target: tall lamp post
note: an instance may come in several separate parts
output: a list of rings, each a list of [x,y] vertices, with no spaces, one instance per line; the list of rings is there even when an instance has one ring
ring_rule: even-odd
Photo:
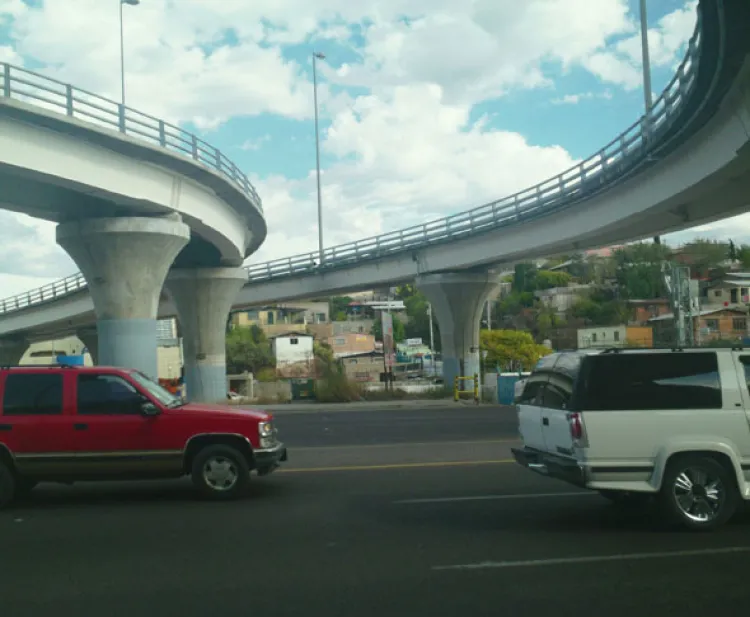
[[[651,111],[653,103],[652,94],[649,47],[648,42],[648,26],[646,0],[640,0],[640,11],[641,31],[642,53],[643,85],[645,106],[648,123],[648,127],[650,130]]]
[[[643,85],[645,109],[645,116],[646,124],[645,129],[646,137],[650,138],[652,118],[651,113],[653,104],[650,63],[650,57],[648,39],[648,25],[646,0],[640,0],[639,6],[640,10],[641,39],[642,47],[642,59]],[[661,244],[660,235],[655,235],[654,240],[654,244]]]
[[[120,0],[119,5],[120,28],[121,66],[121,100],[123,107],[125,104],[125,76],[124,53],[124,38],[123,15],[123,9],[124,5],[136,6],[140,4],[140,0]]]
[[[319,127],[318,112],[317,83],[316,59],[325,59],[325,55],[320,52],[312,52],[313,78],[315,118],[315,134],[316,156],[317,194],[318,218],[319,252],[319,262],[322,267],[324,260],[323,237],[322,214],[322,201],[321,190],[320,167]]]

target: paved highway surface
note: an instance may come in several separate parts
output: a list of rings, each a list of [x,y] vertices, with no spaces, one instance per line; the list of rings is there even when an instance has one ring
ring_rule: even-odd
[[[275,415],[275,421],[287,442],[294,446],[357,445],[388,443],[405,443],[507,438],[516,439],[518,435],[516,415],[512,408],[499,406],[459,406],[451,408],[421,409],[416,408],[375,411],[338,411],[311,413],[279,413]]]
[[[393,412],[382,412],[385,422],[360,412],[338,417],[336,425],[289,415],[278,419],[292,448],[285,471],[254,481],[249,499],[230,503],[196,502],[187,481],[39,487],[30,500],[0,514],[0,613],[3,617],[158,616],[404,616],[513,615],[533,617],[546,615],[605,616],[742,614],[747,607],[746,565],[750,559],[750,519],[745,515],[714,534],[664,532],[647,511],[620,511],[598,496],[529,473],[508,462],[509,436],[496,411],[475,410],[462,417],[433,416],[417,410],[399,413],[398,429],[388,431]],[[336,426],[334,438],[319,429]]]

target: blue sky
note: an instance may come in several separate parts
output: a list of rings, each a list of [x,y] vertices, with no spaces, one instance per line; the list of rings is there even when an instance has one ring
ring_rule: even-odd
[[[582,68],[576,66],[564,72],[557,62],[546,63],[545,70],[554,78],[554,86],[540,90],[515,90],[504,96],[481,101],[472,107],[471,121],[487,115],[489,120],[485,128],[518,132],[526,137],[530,143],[543,146],[562,145],[574,158],[586,158],[632,123],[644,112],[644,98],[642,89],[625,89],[609,84]],[[310,173],[314,160],[314,126],[309,118],[295,120],[272,114],[264,114],[254,117],[234,117],[214,130],[204,131],[205,138],[230,153],[237,163],[261,177],[280,173],[290,178],[301,179]],[[312,47],[326,54],[326,63],[333,69],[357,60],[358,54],[351,48],[363,45],[362,27],[352,28],[352,38],[344,42],[328,40],[316,45],[309,40],[304,43],[284,47],[283,56],[303,69],[308,80],[312,83],[312,67],[308,56]],[[677,0],[662,0],[649,3],[649,24],[655,24],[666,15],[684,8],[687,3]],[[674,66],[657,65],[652,68],[652,88],[655,98],[674,75]],[[594,95],[575,103],[563,103],[558,99],[583,93]],[[324,167],[336,163],[336,157],[323,151],[321,160]],[[321,134],[330,127],[331,117],[323,114],[320,120]],[[634,19],[637,15],[638,0],[631,0],[628,5]],[[612,46],[633,34],[610,37],[609,42]],[[261,146],[257,149],[247,150],[250,143]],[[334,89],[340,93],[348,90],[334,85]],[[367,91],[363,88],[358,88],[359,94]],[[236,35],[230,35],[229,40],[236,40]],[[201,131],[188,122],[194,130]]]
[[[637,0],[360,0],[178,0],[142,0],[139,7],[124,7],[127,105],[194,130],[223,151],[250,175],[263,199],[269,227],[269,237],[253,262],[314,249],[317,241],[314,171],[315,161],[311,53],[314,48],[327,56],[318,64],[326,244],[337,244],[449,214],[510,194],[560,172],[599,149],[637,119],[643,110]],[[0,0],[0,60],[18,64],[117,100],[120,94],[118,0]],[[0,285],[13,292],[74,272],[76,267],[54,243],[54,226],[18,215],[1,213],[37,236],[32,260],[22,264],[16,255],[29,248],[10,239],[0,257]],[[667,84],[684,54],[685,44],[694,29],[696,0],[648,0],[654,96]]]

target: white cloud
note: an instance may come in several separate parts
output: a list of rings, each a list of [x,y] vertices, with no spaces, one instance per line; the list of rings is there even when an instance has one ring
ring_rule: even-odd
[[[0,25],[10,21],[11,18],[16,18],[22,15],[27,9],[27,5],[21,0],[0,0]]]
[[[197,0],[181,0],[179,9],[163,0],[156,0],[134,7],[124,6],[127,98],[129,105],[147,113],[175,121],[191,120],[207,129],[231,117],[269,112],[296,118],[308,118],[311,94],[296,64],[283,58],[279,48],[259,45],[263,30],[258,20],[251,24],[241,22],[239,44],[222,43],[228,28],[235,26],[221,12],[212,10],[224,3],[205,4]],[[120,99],[118,8],[98,0],[76,0],[76,10],[71,10],[70,0],[47,0],[40,8],[29,9],[16,18],[13,33],[18,53],[46,64],[45,73],[114,99]]]
[[[55,242],[55,224],[25,215],[0,209],[0,275],[18,275],[17,283],[27,277],[40,277],[44,279],[57,279],[76,272],[76,267],[73,262]],[[0,285],[5,291],[5,283],[0,281]]]
[[[587,92],[572,94],[567,94],[563,96],[552,99],[551,103],[554,105],[574,105],[584,100],[589,100],[599,98],[608,100],[612,99],[613,94],[609,91],[605,91],[601,92]]]
[[[11,47],[6,45],[0,45],[0,62],[5,62],[17,65],[21,65],[23,61],[22,57]]]
[[[750,215],[745,214],[704,225],[699,226],[689,230],[678,232],[665,236],[665,241],[671,245],[678,245],[690,241],[696,237],[707,238],[719,238],[727,240],[731,239],[737,244],[750,244]]]
[[[690,0],[684,6],[664,16],[648,31],[649,55],[652,68],[671,68],[681,60],[684,47],[695,30],[698,0]],[[595,53],[583,62],[585,68],[604,81],[622,86],[627,89],[632,90],[642,87],[642,59],[641,38],[640,31],[616,43],[614,47]]]
[[[509,89],[549,87],[552,83],[542,66],[551,61],[566,65],[583,64],[590,55],[605,46],[609,37],[632,32],[633,26],[627,15],[627,4],[621,0],[597,0],[597,10],[591,11],[590,0],[526,0],[522,3],[491,0],[477,0],[472,4],[453,3],[448,11],[436,9],[407,23],[403,21],[377,23],[368,30],[363,52],[363,62],[327,72],[328,79],[336,83],[381,89],[416,83],[437,84],[444,90],[446,102],[470,104],[504,95]]]
[[[271,136],[267,134],[261,137],[244,141],[240,147],[240,149],[247,151],[256,151],[261,149],[263,145],[271,140]]]
[[[649,55],[652,66],[661,67],[669,67],[679,57],[685,44],[693,33],[695,28],[698,2],[694,0],[690,0],[685,6],[666,15],[659,20],[655,28],[650,28],[648,33],[649,49]],[[617,51],[628,58],[632,63],[640,65],[641,61],[641,38],[639,33],[619,42],[616,46]]]
[[[307,67],[289,59],[280,45],[336,41],[354,53],[345,65],[321,63],[320,101],[331,125],[322,135],[322,148],[335,162],[322,169],[325,243],[329,246],[420,223],[508,195],[550,177],[576,163],[561,146],[537,147],[514,131],[487,129],[487,118],[471,121],[474,104],[521,89],[552,87],[549,67],[582,67],[604,80],[630,89],[640,86],[640,47],[632,48],[638,30],[625,0],[590,0],[386,0],[354,2],[347,0],[179,0],[149,0],[136,7],[124,7],[128,105],[171,121],[190,121],[210,129],[231,117],[264,113],[309,120],[313,108]],[[0,0],[0,21],[14,14],[14,51],[0,50],[0,55],[12,53],[11,63],[30,58],[44,64],[43,72],[114,99],[119,99],[119,38],[117,4],[93,0],[46,0],[40,8],[28,8],[19,0]],[[315,171],[300,181],[277,175],[254,179],[266,212],[270,235],[253,262],[317,249]],[[29,250],[28,274],[75,270],[54,241],[53,224],[34,222],[31,241],[19,240],[5,260]],[[655,64],[668,63],[692,31],[690,8],[663,18],[651,34]],[[254,135],[240,146],[248,151],[273,147],[266,136]],[[552,101],[567,105],[609,93],[579,92]],[[357,49],[351,39],[353,27],[360,27],[365,46]],[[366,91],[332,92],[328,86],[356,86]]]
[[[339,113],[324,136],[323,150],[343,160],[329,167],[322,176],[325,244],[329,246],[424,222],[496,199],[532,185],[572,166],[577,162],[562,148],[533,146],[517,133],[485,129],[483,119],[469,123],[470,106],[447,105],[438,86],[414,85],[395,88],[391,97],[385,99],[373,96],[359,97],[353,108]],[[287,255],[317,249],[315,178],[312,174],[304,180],[291,182],[278,178],[257,182],[258,190],[264,198],[270,233],[265,245],[251,260],[255,262]]]

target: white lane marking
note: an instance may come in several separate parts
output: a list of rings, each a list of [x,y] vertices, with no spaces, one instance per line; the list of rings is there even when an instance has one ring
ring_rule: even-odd
[[[509,568],[530,567],[619,561],[702,556],[742,553],[750,552],[750,546],[706,549],[644,553],[639,553],[575,557],[565,558],[556,558],[515,561],[501,561],[497,562],[489,561],[470,564],[439,566],[434,566],[430,569],[437,571],[456,570],[468,570]]]
[[[475,496],[451,497],[437,498],[422,498],[399,500],[392,502],[396,504],[444,503],[457,502],[495,500],[506,500],[525,499],[540,498],[563,497],[598,496],[598,492],[578,491],[576,492],[561,492],[536,494],[532,493],[528,494],[485,495]]]

